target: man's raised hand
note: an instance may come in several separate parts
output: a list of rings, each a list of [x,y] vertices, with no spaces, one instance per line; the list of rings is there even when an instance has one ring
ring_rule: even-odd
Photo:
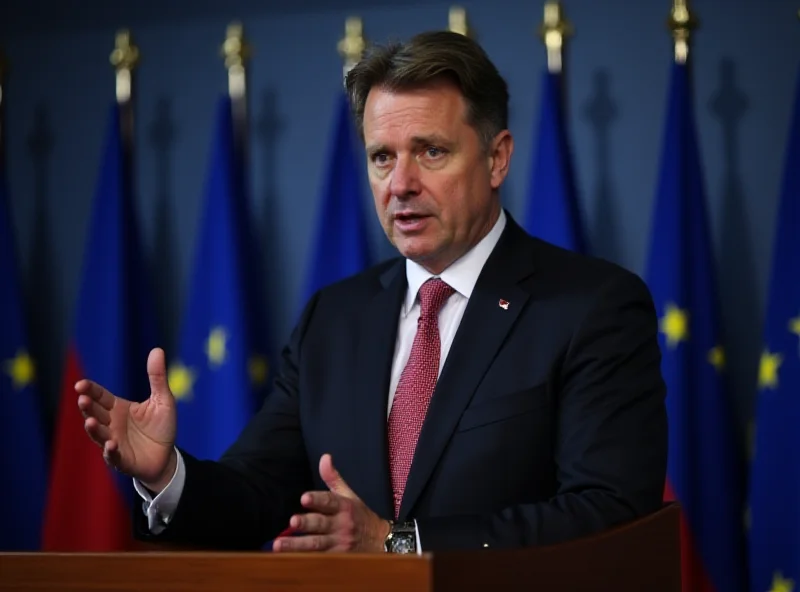
[[[177,457],[174,447],[176,431],[176,408],[175,401],[167,382],[165,358],[163,350],[156,348],[150,352],[147,363],[151,392],[149,398],[141,403],[132,402],[116,396],[97,383],[87,379],[79,380],[75,386],[78,397],[77,404],[84,418],[84,428],[91,439],[102,448],[106,463],[118,470],[139,480],[149,489],[159,492],[168,484],[175,470]]]

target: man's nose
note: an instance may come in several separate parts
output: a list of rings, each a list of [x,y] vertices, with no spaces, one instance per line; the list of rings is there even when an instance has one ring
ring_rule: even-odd
[[[392,195],[401,198],[416,195],[420,192],[420,188],[419,165],[413,157],[407,156],[399,156],[391,174],[390,190]]]

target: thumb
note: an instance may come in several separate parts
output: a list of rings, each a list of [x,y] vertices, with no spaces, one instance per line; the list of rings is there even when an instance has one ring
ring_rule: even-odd
[[[160,348],[153,348],[150,353],[147,362],[147,370],[151,391],[151,397],[158,402],[165,403],[172,399],[172,394],[168,384],[165,357],[164,351]]]
[[[332,492],[347,498],[358,499],[358,497],[350,488],[335,468],[330,454],[323,454],[320,460],[319,469],[321,478],[326,484]]]

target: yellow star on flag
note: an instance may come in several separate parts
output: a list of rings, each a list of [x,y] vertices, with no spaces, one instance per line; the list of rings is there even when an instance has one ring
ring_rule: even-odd
[[[223,327],[216,327],[212,329],[206,342],[206,352],[210,365],[217,367],[221,365],[225,361],[226,355],[226,345],[227,335]]]
[[[790,319],[789,324],[789,331],[799,336],[800,336],[800,316]]]
[[[759,381],[758,379],[759,389],[768,388],[775,389],[778,385],[778,370],[784,358],[778,353],[773,354],[766,350],[762,354],[760,361],[759,372]]]
[[[724,349],[720,346],[715,346],[709,351],[708,358],[709,363],[719,372],[724,368],[725,364],[725,356]]]
[[[775,572],[773,576],[773,580],[769,592],[793,592],[794,588],[794,581],[790,579],[785,579],[780,572]]]
[[[192,390],[195,379],[194,373],[188,368],[180,363],[176,363],[169,368],[168,375],[168,382],[170,389],[177,400],[183,400],[191,398]]]
[[[688,312],[670,303],[666,305],[664,316],[660,320],[660,331],[666,336],[668,347],[673,348],[681,341],[685,341],[688,337]]]
[[[800,337],[800,316],[790,319],[788,328],[790,332]],[[799,351],[799,356],[800,354],[800,348]]]
[[[250,358],[248,365],[249,376],[252,383],[257,386],[262,386],[266,381],[268,374],[269,368],[267,360],[264,356],[255,355]]]
[[[35,377],[35,366],[31,357],[24,350],[20,350],[14,357],[6,361],[4,365],[6,372],[10,377],[15,390],[21,390],[31,384]]]

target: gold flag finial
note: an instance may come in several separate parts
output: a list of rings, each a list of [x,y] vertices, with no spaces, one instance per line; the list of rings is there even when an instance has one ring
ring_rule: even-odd
[[[225,40],[222,45],[221,51],[228,74],[229,95],[233,99],[243,98],[246,93],[246,73],[245,64],[252,54],[251,48],[245,39],[243,26],[239,21],[234,21],[227,26]]]
[[[673,5],[667,23],[668,27],[672,33],[674,41],[675,62],[682,64],[686,63],[688,57],[690,36],[692,31],[698,27],[699,23],[688,7],[688,0],[673,0]]]
[[[344,59],[344,75],[346,76],[349,71],[361,58],[366,48],[366,41],[363,32],[363,27],[362,18],[355,16],[351,16],[346,19],[345,26],[345,36],[338,42],[337,47],[338,52]]]
[[[469,25],[466,10],[460,6],[454,6],[450,8],[448,18],[448,30],[465,36],[474,40],[474,32]]]
[[[115,37],[115,47],[110,56],[110,62],[116,71],[116,94],[118,103],[124,103],[131,100],[132,90],[132,72],[139,62],[140,58],[139,48],[134,45],[130,31],[126,29],[119,30]]]
[[[572,25],[565,17],[560,1],[556,0],[549,0],[545,2],[543,20],[538,29],[539,36],[543,39],[547,52],[548,71],[555,73],[561,72],[563,63],[563,48],[566,37],[574,35],[574,30]]]

